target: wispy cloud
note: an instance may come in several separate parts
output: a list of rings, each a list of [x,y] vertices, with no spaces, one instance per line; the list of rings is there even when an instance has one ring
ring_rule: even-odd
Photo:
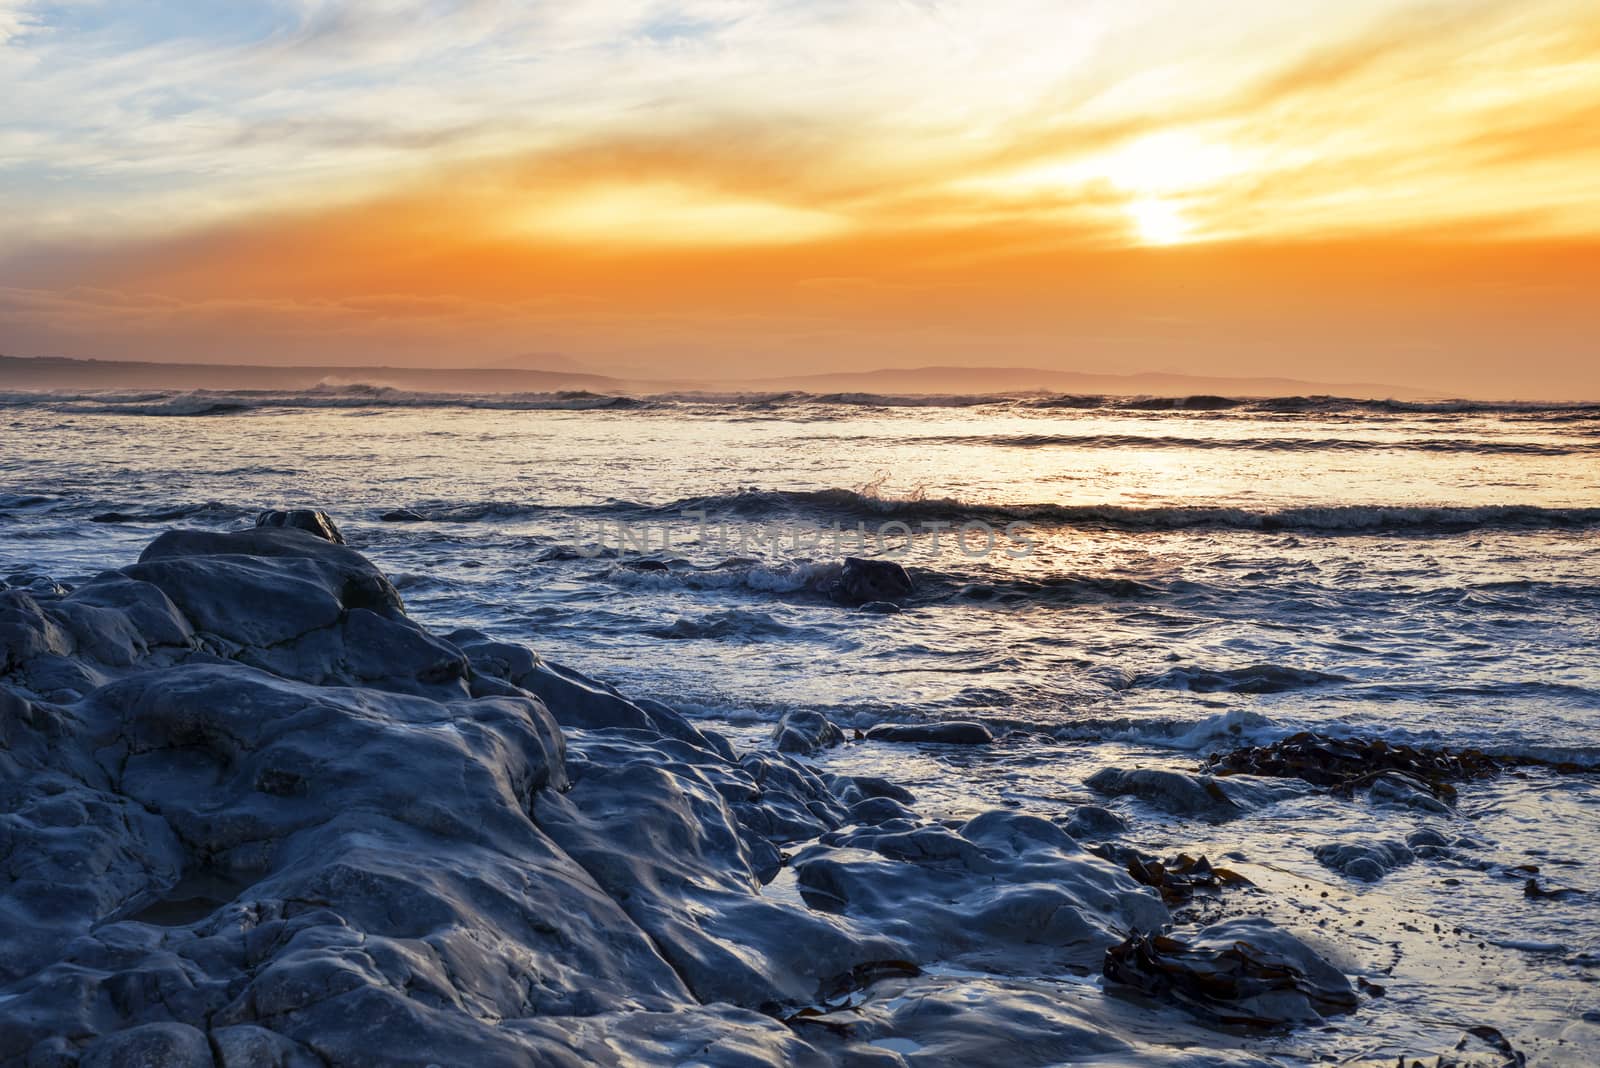
[[[612,191],[642,165],[644,183],[680,187],[743,154],[748,161],[711,176],[712,187],[763,181],[762,197],[802,184],[819,202],[775,205],[772,210],[868,215],[895,226],[915,222],[918,206],[946,207],[919,220],[930,226],[1055,203],[1062,212],[1094,200],[1095,161],[1150,132],[1188,128],[1250,155],[1261,190],[1296,190],[1318,175],[1322,194],[1225,220],[1202,182],[1189,199],[1216,235],[1311,226],[1415,224],[1408,211],[1467,218],[1497,205],[1494,186],[1520,179],[1555,227],[1592,232],[1600,223],[1573,170],[1550,162],[1583,149],[1526,118],[1539,112],[1580,117],[1600,104],[1600,77],[1590,51],[1600,35],[1577,0],[1486,0],[1453,10],[1410,0],[1361,0],[1316,12],[1257,3],[1116,5],[1099,0],[796,5],[746,0],[690,0],[678,3],[512,3],[499,0],[263,0],[200,10],[177,4],[0,3],[0,176],[12,205],[0,237],[156,232],[381,195],[436,174],[520,159],[528,171],[610,160],[617,173],[599,176]],[[1352,173],[1388,178],[1403,202],[1362,214],[1336,195]],[[972,190],[1004,191],[1005,176],[1051,168],[1082,180],[978,200]]]
[[[1368,300],[1364,346],[1391,352],[1386,330],[1410,350],[1506,334],[1439,321],[1414,331],[1367,282],[1423,245],[1440,251],[1408,270],[1452,280],[1452,257],[1518,241],[1564,270],[1558,250],[1600,242],[1599,147],[1585,134],[1600,113],[1600,22],[1588,0],[1359,0],[1313,6],[1250,0],[898,0],[881,3],[767,0],[253,0],[204,6],[173,0],[0,0],[0,286],[0,346],[159,355],[163,345],[198,351],[228,336],[230,351],[400,353],[459,343],[490,353],[556,346],[627,361],[655,354],[714,363],[728,353],[826,351],[847,362],[891,341],[907,354],[1021,352],[1062,360],[1112,336],[1183,347],[1211,325],[1210,350],[1308,348],[1286,322],[1265,325],[1253,302],[1281,276],[1319,285],[1292,248],[1274,269],[1237,267],[1263,248],[1363,246],[1371,254],[1315,298],[1333,309],[1346,282]],[[1564,331],[1588,322],[1569,294],[1540,312]],[[1192,326],[1155,335],[1150,323],[1177,317]],[[1204,283],[1211,305],[1189,306],[1189,290]],[[1138,280],[1100,277],[1136,264]]]

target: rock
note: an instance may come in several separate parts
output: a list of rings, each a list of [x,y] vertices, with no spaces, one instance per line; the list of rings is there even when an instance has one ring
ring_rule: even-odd
[[[852,805],[866,798],[887,797],[910,806],[915,800],[914,795],[903,787],[877,776],[862,776],[828,775],[824,779],[831,792],[847,805]]]
[[[1215,777],[1161,769],[1129,769],[1105,768],[1085,780],[1088,787],[1107,796],[1134,796],[1165,812],[1176,815],[1191,815],[1213,820],[1231,819],[1243,813],[1304,792],[1307,787],[1246,776]]]
[[[813,1020],[791,1017],[789,1025],[809,1038],[830,1027],[839,1027],[851,1042],[828,1047],[843,1068],[932,1068],[1003,1065],[1015,1068],[1072,1065],[1132,1066],[1148,1068],[1273,1068],[1279,1061],[1247,1055],[1220,1042],[1215,1032],[1173,1017],[1170,1012],[1138,1014],[1125,999],[1107,999],[1084,983],[1056,983],[1000,978],[957,978],[928,974],[911,979],[884,979],[845,1009]],[[883,1059],[862,1057],[863,1045]]]
[[[915,585],[904,567],[894,561],[851,557],[845,560],[841,572],[831,587],[830,596],[840,603],[859,606],[877,602],[897,602],[915,592]]]
[[[1449,814],[1450,806],[1435,797],[1426,783],[1403,772],[1390,771],[1380,775],[1372,781],[1368,796],[1375,805],[1407,808],[1437,814]]]
[[[94,1042],[86,1051],[79,1062],[81,1068],[211,1068],[214,1064],[209,1043],[205,1034],[194,1027],[176,1023],[151,1023],[114,1034]]]
[[[511,683],[527,675],[541,665],[542,661],[531,649],[510,643],[496,641],[480,631],[469,629],[460,629],[445,636],[445,640],[460,650],[467,658],[475,674],[486,675]]]
[[[565,737],[543,700],[511,681],[483,673],[496,692],[470,694],[468,658],[409,619],[391,585],[358,553],[298,530],[263,528],[229,534],[180,530],[159,537],[136,563],[45,603],[20,590],[0,591],[0,1033],[0,1051],[28,1051],[33,1063],[267,1065],[408,1063],[565,1064],[605,1062],[622,1050],[648,1064],[663,1051],[762,1051],[753,1063],[820,1063],[816,1053],[774,1022],[726,1005],[706,1010],[686,980],[723,1001],[797,1000],[865,961],[903,955],[895,941],[757,892],[782,862],[771,834],[812,837],[844,823],[845,807],[819,778],[783,757],[737,760],[662,704],[629,702],[610,689],[478,636],[479,663],[547,682],[569,720],[619,718],[627,725],[579,730],[570,779]]]
[[[1410,792],[1421,790],[1445,807],[1457,797],[1454,782],[1491,777],[1511,767],[1543,767],[1559,773],[1582,772],[1582,767],[1532,756],[1492,756],[1479,750],[1419,747],[1390,743],[1380,738],[1339,738],[1313,732],[1301,732],[1268,746],[1245,748],[1210,756],[1206,766],[1219,775],[1244,773],[1261,776],[1298,778],[1346,796],[1381,779],[1390,780],[1385,791],[1376,799],[1436,810],[1429,806],[1414,803]]]
[[[281,528],[302,530],[324,540],[341,545],[345,544],[345,540],[337,526],[328,514],[319,510],[295,509],[291,510],[270,510],[261,512],[256,519],[256,527],[261,528]]]
[[[1129,829],[1126,821],[1113,811],[1098,805],[1081,805],[1075,809],[1071,818],[1064,826],[1064,830],[1075,839],[1108,837],[1124,833]]]
[[[27,1053],[26,1064],[28,1068],[78,1068],[80,1057],[78,1048],[66,1038],[58,1035],[43,1040],[35,1044]]]
[[[217,1068],[317,1068],[324,1063],[314,1052],[266,1028],[248,1024],[220,1028],[209,1033],[214,1049]]]
[[[10,574],[4,581],[0,581],[0,589],[8,588],[25,591],[38,598],[53,598],[65,596],[72,588],[48,576],[24,572]]]
[[[821,713],[809,710],[800,710],[787,713],[779,719],[772,733],[773,745],[779,752],[805,754],[843,743],[845,739],[843,733]]]
[[[475,630],[438,637],[409,618],[395,588],[361,553],[298,529],[263,527],[240,532],[169,531],[132,564],[57,595],[0,589],[0,1054],[6,1065],[201,1064],[229,1068],[457,1064],[567,1068],[590,1064],[693,1064],[729,1068],[905,1065],[914,1058],[819,1025],[818,999],[868,998],[873,984],[905,982],[933,959],[1021,970],[1087,966],[1129,932],[1168,923],[1166,907],[1120,868],[1084,851],[1054,823],[1010,811],[984,814],[956,829],[920,820],[905,789],[873,776],[820,776],[801,759],[769,749],[742,754],[660,702],[638,699]],[[933,985],[928,1008],[878,1006],[869,1023],[925,1035],[931,1064],[947,1049],[975,1063],[980,1040],[1004,1045],[1015,1068],[1058,1060],[1073,1014],[998,985],[967,1018],[957,995]],[[1164,1059],[1165,1053],[1093,1035],[1115,1057]],[[775,883],[792,849],[795,887],[812,908]]]
[[[559,722],[564,726],[590,729],[617,728],[648,730],[652,727],[651,717],[642,708],[623,697],[612,687],[591,679],[571,669],[539,661],[533,668],[514,679],[515,684],[541,697],[556,713]]]
[[[821,983],[867,961],[904,956],[903,946],[865,932],[846,921],[789,908],[751,893],[758,881],[738,818],[715,783],[698,769],[667,757],[656,747],[638,746],[625,758],[619,741],[606,741],[607,759],[584,764],[568,794],[548,801],[541,823],[558,844],[619,901],[703,1002],[723,1001],[755,1007],[807,1000]]]
[[[1347,977],[1300,941],[1262,918],[1234,919],[1210,926],[1187,942],[1169,936],[1137,934],[1105,953],[1104,974],[1109,981],[1130,986],[1149,996],[1164,998],[1224,1024],[1272,1028],[1288,1025],[1320,1023],[1324,1017],[1350,1012],[1356,1008],[1359,1000]]]
[[[1449,836],[1432,827],[1422,827],[1406,835],[1405,844],[1417,857],[1442,860],[1473,867],[1486,868],[1489,862],[1478,858],[1472,858],[1468,854],[1481,846],[1469,838]]]
[[[847,814],[848,821],[856,823],[879,825],[895,820],[915,820],[915,813],[896,800],[886,797],[875,797],[865,799],[851,806]]]
[[[1169,921],[1167,910],[1152,892],[1139,886],[1122,870],[1084,851],[1054,823],[1004,809],[979,815],[957,830],[938,825],[862,827],[828,834],[791,860],[801,894],[813,906],[863,921],[910,946],[916,959],[940,959],[974,965],[1003,962],[1006,969],[1054,968],[1097,961],[1105,949],[1134,929],[1152,929]]]
[[[902,610],[901,606],[891,601],[869,601],[860,605],[858,610],[866,613],[877,614],[899,614]]]
[[[904,743],[930,743],[972,745],[981,745],[993,742],[993,735],[987,727],[980,723],[969,721],[937,721],[925,723],[909,723],[881,724],[870,729],[867,733],[868,740]]]
[[[282,600],[303,591],[291,583],[297,578],[323,588],[322,592],[345,608],[363,608],[384,613],[403,613],[404,604],[390,582],[357,551],[290,529],[261,528],[225,533],[197,530],[172,530],[158,537],[143,552],[136,567],[152,567],[183,559],[183,566],[165,569],[178,575],[180,588],[199,588],[205,585],[201,562],[230,564],[263,577],[262,595]],[[250,590],[238,590],[231,605],[223,588],[204,591],[218,607],[214,617],[248,619],[259,613],[262,607],[249,599]],[[195,622],[187,607],[174,596],[173,601]],[[287,588],[276,592],[272,580],[281,580]],[[121,573],[137,577],[132,568]],[[286,560],[297,561],[289,565],[276,562]]]
[[[378,519],[383,522],[422,522],[427,521],[428,517],[420,512],[409,508],[402,508],[388,511],[381,514]]]
[[[1166,770],[1105,768],[1085,780],[1088,788],[1110,796],[1135,796],[1166,812],[1179,815],[1202,815],[1227,818],[1238,814],[1241,809],[1214,778]]]
[[[762,836],[782,844],[805,840],[841,826],[845,820],[845,812],[837,797],[811,769],[787,754],[748,753],[736,765],[747,777],[753,793],[730,800],[742,823]]]
[[[1331,843],[1319,846],[1313,852],[1319,863],[1348,877],[1359,881],[1374,882],[1398,868],[1412,862],[1415,858],[1411,850],[1402,842],[1390,840],[1352,843]]]
[[[160,590],[191,624],[198,639],[212,651],[279,675],[318,685],[375,685],[383,689],[451,699],[470,695],[468,662],[459,649],[432,635],[406,617],[400,597],[388,580],[359,553],[292,529],[260,528],[241,532],[172,531],[159,537],[122,576],[150,584]]]
[[[1407,835],[1406,844],[1413,849],[1430,848],[1443,848],[1451,845],[1453,840],[1433,827],[1424,827],[1416,830]]]

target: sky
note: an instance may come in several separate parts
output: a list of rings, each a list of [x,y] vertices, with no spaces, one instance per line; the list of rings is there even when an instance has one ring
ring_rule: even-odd
[[[631,375],[738,378],[941,364],[1393,382],[1465,395],[1600,399],[1600,5],[1593,0],[1342,0],[1338,3],[1190,0],[562,0],[238,0],[223,5],[133,0],[0,0],[0,354],[222,362],[487,366],[517,359]]]

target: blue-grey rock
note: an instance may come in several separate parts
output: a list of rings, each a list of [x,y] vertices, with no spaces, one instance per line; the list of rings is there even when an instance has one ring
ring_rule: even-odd
[[[900,1055],[813,1028],[796,1030],[773,1018],[894,960],[1075,959],[1128,925],[1161,923],[1161,903],[1047,822],[996,812],[953,830],[919,820],[907,791],[878,777],[822,776],[787,752],[743,753],[660,702],[639,699],[474,630],[434,636],[410,618],[392,584],[358,552],[297,528],[268,526],[241,532],[173,531],[156,538],[137,562],[56,596],[0,589],[0,1065],[216,1065],[226,1068],[452,1064],[538,1066],[701,1064],[717,1068],[892,1064]],[[799,843],[795,881],[818,910],[767,888]],[[966,1049],[952,1028],[926,1020],[930,1040]],[[1003,1037],[1008,1018],[998,1010],[981,1022]]]
[[[928,743],[970,745],[982,745],[991,743],[994,739],[988,727],[978,722],[953,720],[922,723],[903,723],[881,724],[870,729],[866,736],[868,740],[907,743]]]
[[[1416,857],[1407,845],[1398,841],[1381,841],[1330,843],[1316,847],[1313,854],[1319,863],[1352,879],[1367,882],[1375,882],[1396,869],[1412,862]]]
[[[834,599],[845,604],[858,606],[874,602],[898,602],[916,591],[914,582],[903,566],[891,560],[852,558],[845,559],[841,570],[829,592]]]
[[[1169,814],[1196,816],[1212,820],[1227,820],[1271,802],[1306,792],[1308,786],[1296,780],[1275,780],[1239,775],[1220,777],[1161,769],[1136,768],[1132,769],[1104,768],[1084,781],[1089,788],[1107,796],[1131,796]]]
[[[772,734],[773,745],[780,752],[806,755],[828,747],[843,743],[845,739],[840,729],[819,712],[811,710],[798,710],[784,714],[774,727]]]
[[[887,797],[906,805],[914,804],[915,798],[912,792],[900,785],[878,776],[827,775],[823,778],[830,790],[847,805],[852,805],[866,798]]]
[[[978,966],[1005,961],[1008,968],[1054,968],[1097,964],[1104,951],[1134,930],[1152,930],[1170,921],[1168,911],[1153,891],[1139,885],[1121,869],[1085,851],[1053,822],[1003,809],[979,815],[957,830],[941,825],[859,827],[828,834],[792,859],[801,893],[813,906],[861,921],[912,946],[920,959],[952,960]]]
[[[214,1062],[206,1034],[194,1027],[177,1023],[150,1023],[102,1038],[88,1046],[79,1062],[80,1068],[212,1068]]]
[[[1064,825],[1064,830],[1075,839],[1086,839],[1110,837],[1126,832],[1128,828],[1127,822],[1115,812],[1098,805],[1082,805],[1074,809],[1072,816]]]
[[[852,822],[865,824],[880,825],[896,819],[915,820],[915,813],[896,800],[886,797],[871,797],[858,802],[850,807],[847,814],[847,819]]]
[[[302,530],[326,541],[337,544],[345,544],[345,539],[337,526],[327,513],[319,510],[302,509],[282,510],[275,509],[261,512],[256,519],[256,527],[261,528],[281,528]]]

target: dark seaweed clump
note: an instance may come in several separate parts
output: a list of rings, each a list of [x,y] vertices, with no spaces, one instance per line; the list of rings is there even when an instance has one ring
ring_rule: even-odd
[[[1135,989],[1146,995],[1172,1001],[1223,1024],[1253,1028],[1276,1029],[1305,1018],[1325,1017],[1350,1012],[1358,1006],[1359,997],[1343,976],[1322,965],[1321,970],[1276,948],[1247,937],[1188,942],[1166,935],[1137,933],[1106,952],[1103,968],[1107,980]]]
[[[1269,745],[1243,748],[1209,756],[1204,769],[1216,775],[1245,774],[1283,778],[1297,778],[1346,795],[1365,787],[1386,773],[1399,772],[1424,785],[1434,796],[1450,802],[1455,798],[1454,782],[1491,778],[1511,768],[1541,767],[1568,774],[1592,771],[1580,765],[1546,760],[1537,757],[1491,755],[1480,750],[1420,747],[1391,743],[1379,738],[1338,738],[1314,732],[1302,732]]]
[[[1097,847],[1091,851],[1108,859],[1122,863],[1131,876],[1141,884],[1155,888],[1169,907],[1187,903],[1197,891],[1219,891],[1225,886],[1236,885],[1253,886],[1249,879],[1227,867],[1214,867],[1205,855],[1197,857],[1182,853],[1164,862],[1156,858],[1143,855],[1134,850],[1115,847]]]

